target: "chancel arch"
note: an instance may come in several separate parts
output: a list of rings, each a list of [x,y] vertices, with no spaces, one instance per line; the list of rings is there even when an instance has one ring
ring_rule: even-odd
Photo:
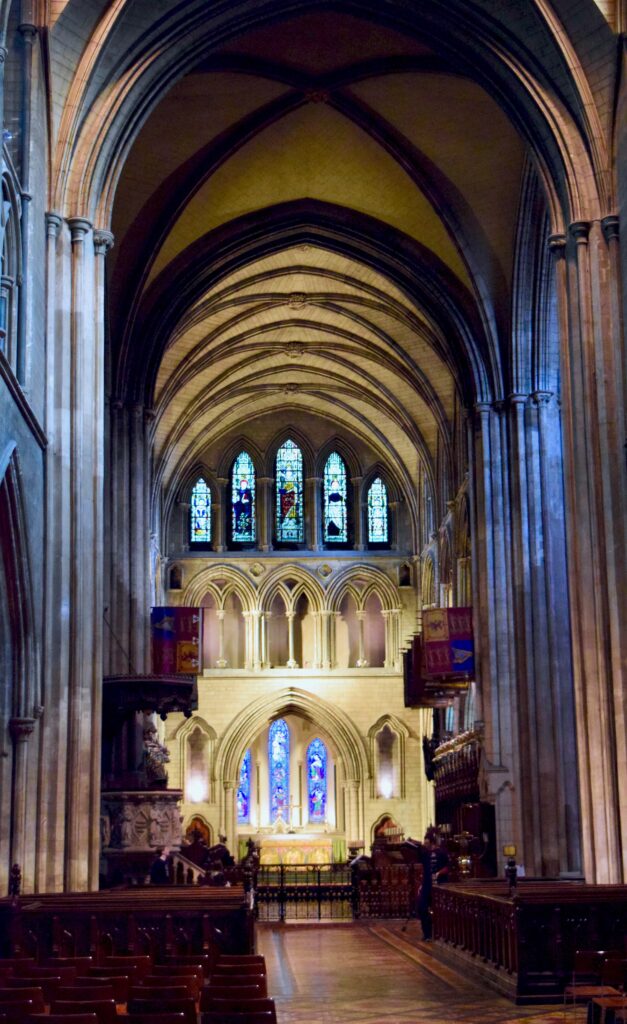
[[[364,742],[346,713],[313,694],[294,686],[260,698],[246,707],[231,724],[220,741],[216,756],[216,777],[222,779],[224,793],[223,818],[226,835],[234,835],[234,817],[233,806],[235,782],[238,778],[242,758],[257,736],[271,721],[291,715],[311,723],[313,729],[318,728],[328,737],[337,753],[337,762],[346,792],[346,829],[351,839],[363,830],[363,787],[368,776],[368,764]]]

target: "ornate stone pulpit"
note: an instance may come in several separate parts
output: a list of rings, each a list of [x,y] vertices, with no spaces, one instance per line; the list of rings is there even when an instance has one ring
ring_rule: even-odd
[[[165,847],[178,851],[182,840],[180,806],[181,790],[168,788],[167,764],[169,760],[168,750],[158,739],[157,713],[164,720],[170,711],[182,711],[188,718],[197,707],[197,686],[195,676],[118,676],[105,678],[103,689],[103,741],[101,811],[101,884],[107,886],[124,883],[143,884],[158,850]]]

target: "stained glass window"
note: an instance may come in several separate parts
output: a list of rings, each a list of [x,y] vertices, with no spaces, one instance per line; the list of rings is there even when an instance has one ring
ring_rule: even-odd
[[[303,543],[304,537],[302,453],[292,440],[287,440],[277,451],[275,470],[276,484],[276,533],[278,542],[289,543]]]
[[[347,479],[346,468],[343,460],[337,452],[333,452],[327,460],[324,472],[324,521],[323,526],[325,543],[344,543],[348,541],[347,520]]]
[[[238,788],[237,791],[237,818],[238,824],[248,824],[250,820],[251,773],[251,750],[247,749],[241,764]]]
[[[278,719],[270,726],[268,751],[270,782],[270,812],[271,822],[275,823],[280,817],[286,824],[289,820],[289,730],[286,722],[282,719]]]
[[[254,542],[256,537],[255,524],[255,472],[253,463],[248,453],[244,451],[237,456],[233,465],[232,476],[231,527],[231,539],[236,542]]]
[[[378,476],[372,483],[368,491],[367,501],[368,515],[368,543],[384,544],[388,542],[388,506],[387,489],[382,479]]]
[[[196,483],[192,491],[191,500],[191,518],[190,541],[194,543],[202,543],[207,544],[211,543],[211,490],[205,481],[201,476]]]
[[[309,745],[307,753],[308,804],[309,822],[326,822],[327,789],[327,754],[325,744],[317,737]]]

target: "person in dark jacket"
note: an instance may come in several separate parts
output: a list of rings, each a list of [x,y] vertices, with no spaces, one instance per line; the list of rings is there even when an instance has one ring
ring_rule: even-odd
[[[433,885],[446,883],[449,877],[450,858],[445,848],[436,844],[432,839],[427,837],[424,842],[422,859],[423,873],[423,880],[418,895],[416,912],[421,924],[424,941],[431,941],[433,928],[431,910]]]
[[[150,882],[154,885],[163,885],[170,884],[170,878],[168,868],[169,849],[166,847],[160,852],[151,866],[150,871]]]

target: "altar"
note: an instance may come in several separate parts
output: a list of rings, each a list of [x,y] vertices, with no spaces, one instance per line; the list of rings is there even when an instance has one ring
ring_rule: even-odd
[[[277,864],[294,865],[313,865],[346,862],[346,842],[344,836],[330,833],[312,832],[278,833],[268,833],[254,834],[250,836],[259,850],[261,865]],[[244,847],[249,835],[240,839],[240,845]]]

